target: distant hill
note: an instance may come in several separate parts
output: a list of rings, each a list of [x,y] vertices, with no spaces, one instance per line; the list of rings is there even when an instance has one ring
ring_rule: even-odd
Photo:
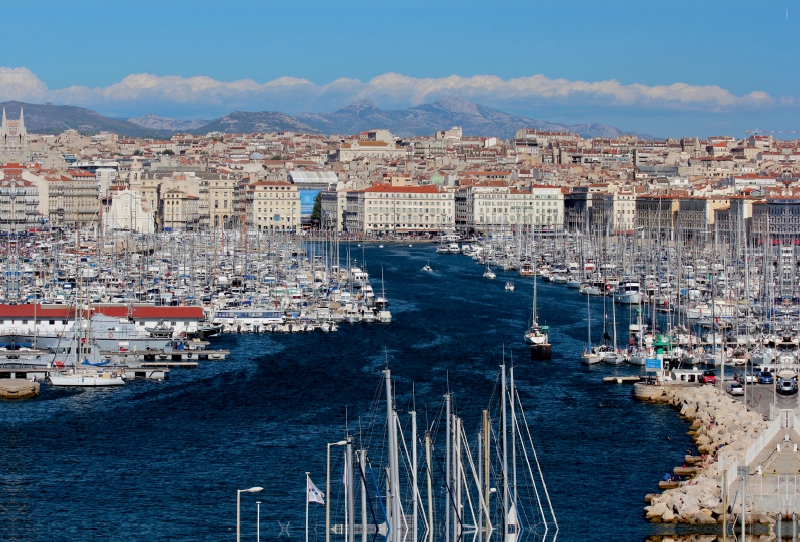
[[[537,120],[510,114],[478,104],[455,95],[404,110],[382,110],[371,101],[360,101],[334,112],[304,113],[293,116],[278,111],[234,112],[211,121],[174,119],[150,114],[125,120],[107,117],[86,108],[45,104],[31,104],[14,101],[0,103],[5,108],[10,119],[18,118],[20,106],[24,106],[26,127],[32,133],[58,133],[67,129],[74,129],[87,134],[109,131],[125,136],[167,138],[178,131],[204,135],[210,132],[241,133],[287,131],[326,134],[351,134],[378,128],[389,129],[395,136],[406,137],[425,135],[431,136],[437,131],[460,125],[465,136],[494,136],[506,139],[513,138],[518,128],[531,128],[549,131],[570,131],[585,137],[602,137],[613,138],[627,134],[652,140],[652,136],[636,132],[627,132],[607,125],[594,123],[571,125]]]
[[[289,131],[296,132],[321,133],[318,129],[304,123],[296,118],[281,112],[273,111],[247,112],[235,111],[229,114],[219,118],[191,131],[198,134],[204,134],[216,131],[226,133],[244,133]]]
[[[494,136],[506,139],[513,138],[518,128],[531,128],[549,131],[571,131],[585,137],[617,137],[626,133],[648,139],[652,137],[636,132],[627,132],[602,124],[589,124],[569,125],[532,119],[517,115],[508,114],[470,101],[455,95],[437,101],[403,110],[382,110],[369,100],[360,101],[332,113],[301,113],[294,117],[324,133],[337,133],[350,134],[376,128],[388,128],[394,135],[405,137],[434,134],[438,130],[448,129],[453,126],[461,126],[465,136]]]
[[[149,129],[180,132],[193,130],[209,124],[209,120],[183,120],[164,117],[153,114],[147,114],[143,116],[127,119],[131,123]]]
[[[8,119],[16,119],[19,115],[20,108],[24,107],[26,129],[30,132],[56,134],[68,129],[75,129],[82,133],[91,134],[107,131],[130,137],[161,137],[168,136],[170,132],[149,129],[130,122],[126,120],[107,117],[89,109],[73,106],[46,104],[32,104],[14,101],[0,103],[0,107],[5,107]]]

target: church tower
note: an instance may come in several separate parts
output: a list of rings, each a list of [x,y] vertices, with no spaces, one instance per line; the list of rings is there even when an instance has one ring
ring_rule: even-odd
[[[28,149],[27,132],[24,121],[24,113],[21,105],[19,119],[16,121],[8,121],[5,106],[2,112],[2,120],[0,123],[0,162],[7,163],[11,162],[23,164],[31,159],[31,154]]]

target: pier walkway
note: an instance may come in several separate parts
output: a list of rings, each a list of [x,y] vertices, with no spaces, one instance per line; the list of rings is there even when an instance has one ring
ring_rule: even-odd
[[[720,468],[727,470],[728,490],[730,496],[741,495],[743,488],[749,508],[752,512],[762,512],[771,513],[782,512],[786,514],[800,513],[800,409],[780,409],[773,407],[770,411],[771,422],[761,435],[748,448],[745,453],[744,461],[725,462],[724,453],[722,455]]]

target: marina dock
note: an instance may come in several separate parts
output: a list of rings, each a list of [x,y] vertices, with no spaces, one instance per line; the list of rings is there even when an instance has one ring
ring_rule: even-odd
[[[39,382],[34,382],[26,379],[18,378],[4,378],[0,377],[0,399],[22,399],[31,398],[39,395],[40,391],[40,386]]]

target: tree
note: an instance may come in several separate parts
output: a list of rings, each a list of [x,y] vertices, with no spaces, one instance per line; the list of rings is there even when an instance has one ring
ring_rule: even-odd
[[[322,192],[318,192],[314,199],[314,206],[311,214],[311,218],[312,224],[315,224],[318,228],[321,221],[322,215],[321,202],[321,198]]]
[[[176,153],[170,149],[166,149],[160,154],[165,155],[173,155]]]

